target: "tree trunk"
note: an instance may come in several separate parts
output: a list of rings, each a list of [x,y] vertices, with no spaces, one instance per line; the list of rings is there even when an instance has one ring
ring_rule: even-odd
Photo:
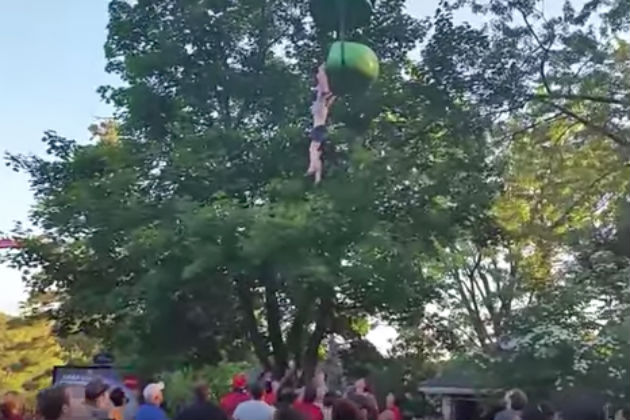
[[[320,301],[314,331],[310,336],[304,353],[303,362],[303,377],[305,381],[309,381],[314,375],[318,360],[318,351],[320,346],[328,331],[333,307],[333,300],[328,296],[320,296]]]
[[[311,304],[313,291],[310,287],[306,287],[303,291],[302,295],[296,305],[296,309],[290,329],[287,336],[287,347],[298,369],[302,367],[302,359],[304,343],[304,333],[306,325],[309,323],[312,315],[312,306]]]
[[[275,274],[270,267],[266,266],[262,268],[261,276],[261,280],[264,286],[265,294],[265,303],[267,327],[271,344],[275,368],[283,372],[285,371],[288,365],[288,359],[287,348],[283,339],[281,322],[282,318],[280,311],[277,294],[277,279]]]
[[[254,351],[262,366],[266,369],[270,369],[271,367],[269,363],[269,349],[265,338],[258,329],[258,326],[254,311],[254,303],[251,289],[251,285],[247,280],[241,279],[235,279],[235,285],[241,308],[244,315],[244,321],[248,336],[251,341],[254,348]]]

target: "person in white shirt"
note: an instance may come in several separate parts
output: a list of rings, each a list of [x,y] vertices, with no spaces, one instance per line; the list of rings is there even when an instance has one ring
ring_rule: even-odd
[[[237,407],[232,416],[234,420],[273,420],[275,411],[275,408],[262,400],[264,392],[262,385],[258,383],[255,383],[250,386],[250,394],[253,399],[240,403]]]
[[[315,100],[311,107],[311,111],[313,118],[313,127],[310,133],[309,160],[309,167],[306,174],[314,177],[316,185],[321,181],[323,168],[322,163],[322,148],[327,136],[326,122],[329,110],[335,99],[330,89],[327,75],[323,64],[319,66],[316,76],[317,83]]]

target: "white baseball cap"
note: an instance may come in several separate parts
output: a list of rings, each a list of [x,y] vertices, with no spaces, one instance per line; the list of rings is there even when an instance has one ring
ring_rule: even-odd
[[[154,399],[153,398],[153,397],[164,390],[165,386],[163,382],[158,382],[156,383],[150,383],[146,385],[143,391],[143,396],[145,401],[148,402]]]

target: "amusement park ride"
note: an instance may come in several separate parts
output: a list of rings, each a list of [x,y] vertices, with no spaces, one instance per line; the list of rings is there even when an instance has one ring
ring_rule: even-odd
[[[12,249],[21,248],[21,245],[17,240],[9,238],[0,238],[0,249]]]

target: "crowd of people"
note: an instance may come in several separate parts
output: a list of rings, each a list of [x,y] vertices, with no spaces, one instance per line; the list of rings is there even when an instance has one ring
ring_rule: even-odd
[[[381,407],[364,378],[360,378],[342,394],[327,390],[321,379],[316,378],[308,385],[297,388],[261,375],[258,381],[250,384],[244,373],[233,376],[231,391],[220,398],[219,404],[212,403],[208,386],[202,383],[196,384],[193,390],[194,401],[177,411],[172,420],[400,420],[412,418],[401,410],[396,397],[391,392],[386,396]],[[140,389],[124,390],[118,387],[111,390],[101,379],[94,379],[85,386],[83,399],[79,402],[72,402],[67,386],[57,385],[43,390],[37,395],[35,419],[50,420],[167,420],[171,418],[163,407],[165,387],[163,382],[150,382]],[[557,410],[548,402],[530,402],[524,392],[516,389],[506,393],[501,407],[493,411],[481,413],[470,420],[605,420],[603,408],[580,400],[563,410]],[[29,417],[22,410],[18,393],[7,392],[0,407],[0,420],[24,420]],[[614,420],[630,420],[630,411],[626,409],[615,412]],[[461,417],[442,413],[442,417],[457,418]]]

